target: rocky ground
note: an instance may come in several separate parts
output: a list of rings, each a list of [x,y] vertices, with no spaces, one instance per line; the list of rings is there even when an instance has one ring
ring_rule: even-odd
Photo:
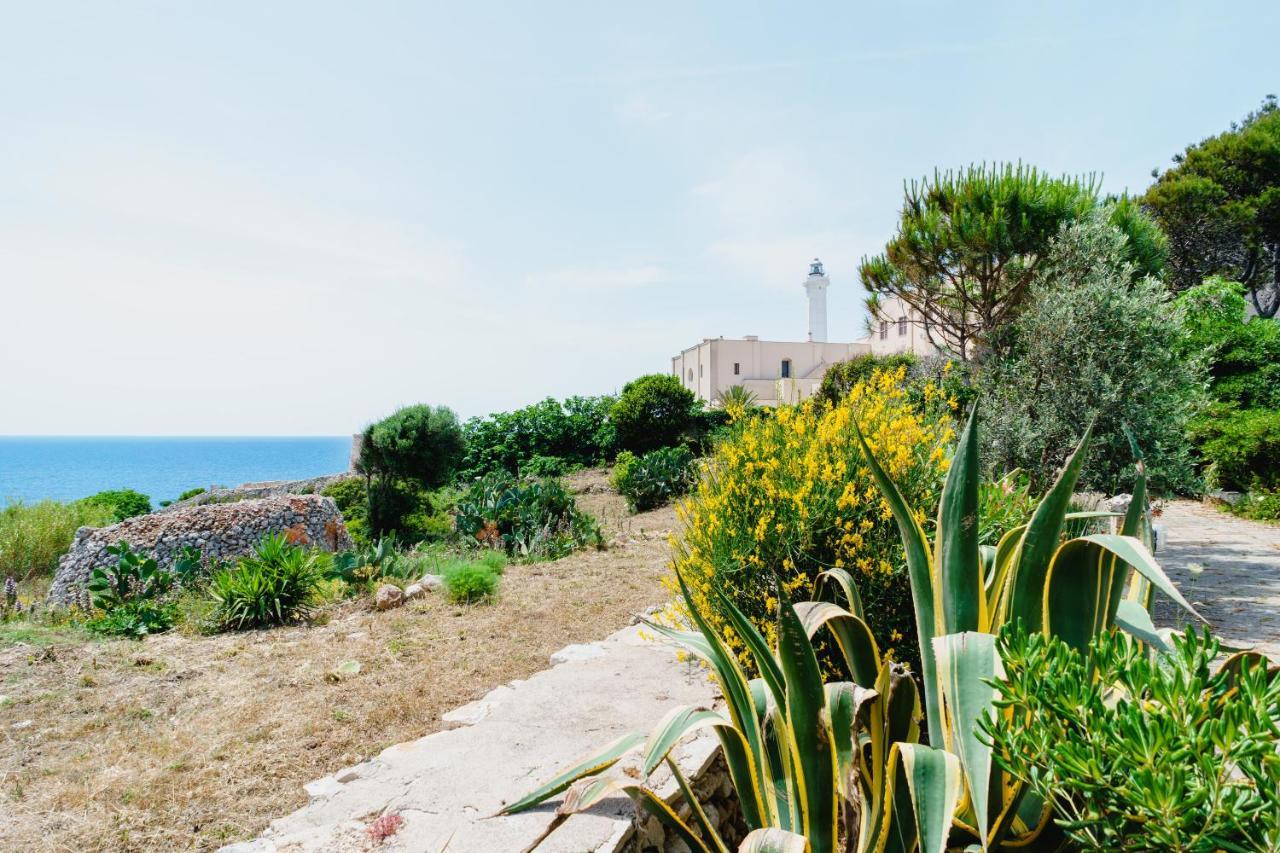
[[[5,850],[206,850],[260,833],[268,821],[306,804],[304,784],[379,753],[382,749],[447,727],[440,715],[510,681],[546,668],[550,654],[571,643],[595,641],[628,624],[633,614],[666,599],[660,584],[668,556],[666,536],[676,522],[671,507],[631,517],[601,471],[570,478],[582,506],[600,519],[612,546],[604,551],[585,551],[552,563],[512,565],[506,571],[496,605],[454,608],[434,594],[387,613],[375,613],[366,602],[348,602],[325,612],[319,625],[204,637],[165,635],[138,642],[89,640],[73,633],[48,645],[21,643],[0,649],[0,836]]]

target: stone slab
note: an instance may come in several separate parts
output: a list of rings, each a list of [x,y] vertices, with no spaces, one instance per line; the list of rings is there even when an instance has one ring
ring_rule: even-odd
[[[672,647],[645,639],[631,626],[594,645],[597,655],[565,661],[526,680],[500,687],[448,717],[469,724],[388,748],[377,757],[307,785],[311,803],[274,823],[259,839],[223,850],[259,853],[329,853],[371,849],[365,827],[382,814],[397,813],[405,820],[398,832],[378,845],[377,850],[464,853],[520,852],[541,837],[554,820],[557,801],[511,817],[492,817],[503,805],[529,792],[578,758],[629,731],[647,731],[672,707],[688,704],[711,706],[716,693],[704,670],[676,660]],[[622,850],[633,832],[634,806],[622,795],[562,823],[536,848],[542,853]],[[715,758],[714,738],[699,738],[681,746],[678,761],[693,775]],[[672,785],[655,778],[659,790]]]

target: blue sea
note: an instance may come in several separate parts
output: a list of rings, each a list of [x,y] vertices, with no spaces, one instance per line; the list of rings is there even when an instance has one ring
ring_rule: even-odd
[[[213,485],[234,486],[253,481],[300,479],[345,471],[348,466],[351,437],[0,437],[0,506],[8,500],[77,499],[108,489],[131,488],[150,496],[154,507],[162,500],[171,500],[188,489]]]

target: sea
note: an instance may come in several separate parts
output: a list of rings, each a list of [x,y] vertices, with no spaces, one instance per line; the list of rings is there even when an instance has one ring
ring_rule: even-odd
[[[348,469],[351,436],[322,437],[0,437],[0,507],[9,501],[64,500],[78,499],[108,489],[131,488],[149,496],[154,507],[194,487],[235,486],[248,482],[301,479],[344,471]]]

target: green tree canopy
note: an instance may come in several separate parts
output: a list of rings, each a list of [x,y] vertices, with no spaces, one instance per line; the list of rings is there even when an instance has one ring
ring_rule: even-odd
[[[430,489],[443,484],[455,471],[464,451],[463,434],[456,414],[449,408],[441,406],[414,405],[400,409],[390,416],[369,426],[364,433],[360,464],[363,472],[384,477],[414,480]]]
[[[1274,95],[1267,98],[1262,107],[1225,132],[1188,147],[1147,191],[1144,200],[1170,238],[1170,282],[1177,291],[1194,287],[1212,273],[1242,282],[1257,313],[1265,317],[1274,317],[1280,307],[1280,108]]]
[[[650,374],[638,378],[625,385],[620,396],[611,409],[610,416],[615,428],[618,444],[624,449],[640,454],[663,447],[676,445],[687,436],[694,424],[696,399],[693,393],[684,387],[676,377],[666,374]]]
[[[998,470],[1023,469],[1032,476],[1034,490],[1046,488],[1092,418],[1096,420],[1089,458],[1080,487],[1113,493],[1128,488],[1133,479],[1133,457],[1124,427],[1130,428],[1143,451],[1153,488],[1165,493],[1192,493],[1198,488],[1186,433],[1188,422],[1200,400],[1204,381],[1202,360],[1187,356],[1186,334],[1180,310],[1172,304],[1164,282],[1149,276],[1133,280],[1134,267],[1126,258],[1126,237],[1101,210],[1082,221],[1064,226],[1031,283],[1028,304],[1008,330],[1008,350],[984,362],[980,382],[987,422],[983,434],[985,458]]]
[[[1028,287],[1063,224],[1080,220],[1102,204],[1096,178],[1054,178],[1022,164],[992,164],[945,172],[907,185],[898,230],[881,255],[863,259],[859,271],[872,317],[878,315],[882,297],[898,297],[921,314],[928,339],[943,349],[966,360],[990,341],[992,333],[1013,319],[1026,301]],[[1123,254],[1135,278],[1159,273],[1164,263],[1165,241],[1157,226],[1130,200],[1122,197],[1108,204],[1109,221],[1127,237]]]

